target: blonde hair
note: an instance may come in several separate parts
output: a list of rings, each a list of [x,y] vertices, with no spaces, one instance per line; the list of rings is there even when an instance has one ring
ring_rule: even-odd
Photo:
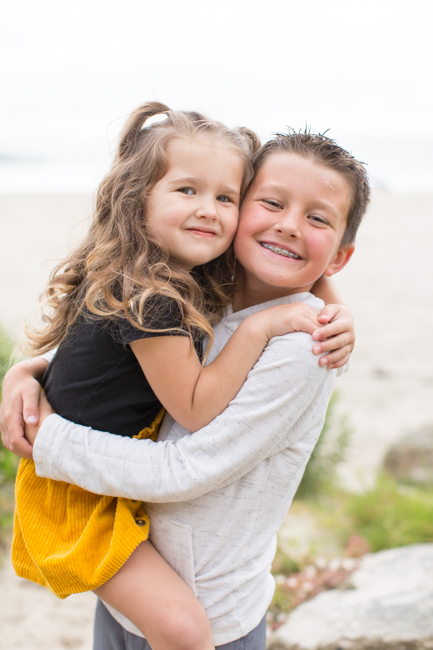
[[[151,236],[146,224],[146,199],[152,189],[168,170],[167,146],[173,139],[184,138],[211,137],[231,149],[244,160],[244,171],[241,191],[243,195],[253,175],[250,157],[261,146],[257,136],[246,128],[230,129],[195,112],[172,111],[162,103],[150,102],[141,106],[132,113],[124,126],[112,167],[99,186],[93,219],[89,232],[81,244],[54,269],[43,297],[43,321],[47,324],[40,330],[25,329],[28,340],[26,352],[41,354],[60,344],[72,324],[83,314],[113,319],[126,317],[131,324],[139,330],[150,331],[156,302],[148,299],[160,295],[177,302],[185,326],[191,336],[198,333],[209,335],[210,345],[213,340],[212,325],[221,317],[223,308],[229,303],[232,294],[233,254],[231,248],[221,256],[189,272],[181,268],[170,256],[168,250]],[[146,120],[155,115],[166,116],[158,122],[146,127]]]

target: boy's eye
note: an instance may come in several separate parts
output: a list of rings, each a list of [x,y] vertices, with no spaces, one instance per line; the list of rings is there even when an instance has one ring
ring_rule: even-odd
[[[328,220],[325,218],[318,215],[311,215],[309,218],[310,220],[314,222],[315,225],[324,226],[328,226],[330,225]]]
[[[189,195],[193,195],[194,194],[194,190],[193,189],[188,187],[183,187],[185,188],[180,188],[176,191],[178,191],[185,194]]]
[[[311,214],[310,219],[318,223],[325,225],[328,223],[327,220],[322,217],[318,215],[312,215]]]
[[[265,199],[264,202],[265,203],[270,206],[276,208],[280,208],[281,206],[279,202],[275,200],[267,199]]]
[[[217,201],[221,202],[225,202],[225,203],[233,201],[227,196],[223,195],[219,195],[216,197]]]

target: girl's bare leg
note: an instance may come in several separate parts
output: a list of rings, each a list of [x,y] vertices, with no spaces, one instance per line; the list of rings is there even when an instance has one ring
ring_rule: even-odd
[[[104,601],[128,618],[143,634],[153,650],[214,650],[210,624],[203,607],[190,589],[147,540],[140,544],[120,570],[108,581],[94,592]]]

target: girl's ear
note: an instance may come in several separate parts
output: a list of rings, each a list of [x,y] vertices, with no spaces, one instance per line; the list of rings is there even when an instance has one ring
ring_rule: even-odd
[[[350,259],[353,254],[355,249],[355,245],[353,243],[343,248],[339,249],[335,255],[329,263],[324,273],[324,275],[329,277],[333,275],[343,269]]]

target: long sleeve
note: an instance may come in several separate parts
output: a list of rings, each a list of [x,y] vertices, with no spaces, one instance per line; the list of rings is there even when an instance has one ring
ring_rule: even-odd
[[[176,441],[157,442],[125,438],[73,424],[54,414],[46,419],[41,428],[35,443],[34,453],[37,475],[74,483],[92,492],[112,496],[120,496],[151,502],[165,502],[190,500],[234,481],[248,473],[264,459],[294,444],[309,425],[314,426],[316,413],[324,413],[336,372],[319,367],[317,359],[311,352],[311,337],[303,333],[294,333],[271,340],[237,396],[223,413],[201,430]]]

